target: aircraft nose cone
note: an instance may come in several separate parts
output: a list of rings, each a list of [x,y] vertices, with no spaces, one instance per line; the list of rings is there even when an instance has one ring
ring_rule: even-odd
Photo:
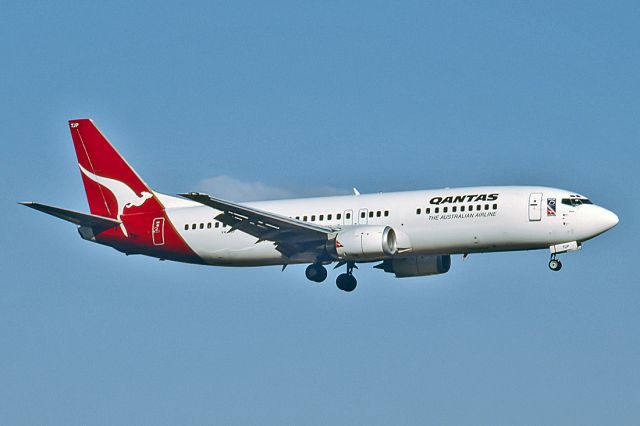
[[[601,214],[601,221],[605,230],[608,230],[612,228],[618,224],[619,220],[618,216],[614,213],[613,212],[606,209],[603,209],[602,213]]]

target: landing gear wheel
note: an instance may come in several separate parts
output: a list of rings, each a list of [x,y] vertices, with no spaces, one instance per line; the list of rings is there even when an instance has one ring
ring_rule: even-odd
[[[549,268],[554,271],[558,271],[562,268],[562,264],[559,260],[555,259],[551,259],[549,262]]]
[[[327,277],[327,270],[323,265],[319,264],[310,264],[306,269],[305,274],[308,279],[315,282],[319,283],[324,281]]]
[[[357,282],[356,278],[352,275],[347,273],[343,273],[338,276],[336,280],[336,284],[339,289],[346,292],[350,292],[354,290],[357,286]]]

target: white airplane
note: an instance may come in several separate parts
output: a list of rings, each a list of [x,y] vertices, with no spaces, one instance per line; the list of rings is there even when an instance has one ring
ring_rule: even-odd
[[[112,247],[126,254],[141,254],[175,261],[218,266],[255,266],[307,264],[306,276],[310,281],[321,282],[327,278],[326,265],[346,266],[346,271],[337,277],[336,284],[342,291],[353,291],[357,284],[353,271],[357,263],[380,262],[375,267],[399,277],[412,277],[446,273],[451,266],[451,255],[521,250],[550,249],[549,268],[557,272],[562,266],[556,255],[578,250],[584,242],[614,227],[619,218],[612,212],[571,191],[545,187],[522,186],[472,187],[360,195],[354,187],[354,195],[242,203],[230,202],[201,193],[189,192],[178,198],[153,191],[126,162],[88,118],[68,121],[91,213],[82,213],[33,202],[22,204],[76,224],[82,238]]]

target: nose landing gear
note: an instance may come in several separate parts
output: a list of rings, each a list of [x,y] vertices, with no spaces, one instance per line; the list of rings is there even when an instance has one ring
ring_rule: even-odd
[[[562,267],[562,263],[558,260],[556,259],[556,255],[555,253],[551,255],[551,258],[549,262],[549,268],[553,271],[559,271]]]
[[[336,280],[336,284],[339,289],[348,292],[354,291],[357,285],[357,281],[353,274],[353,269],[355,268],[357,269],[354,262],[347,262],[347,272],[339,275]]]
[[[580,250],[582,246],[581,242],[575,241],[571,241],[569,242],[555,244],[550,246],[551,258],[549,262],[549,268],[554,271],[559,271],[562,267],[562,263],[555,257],[559,254],[571,252]]]

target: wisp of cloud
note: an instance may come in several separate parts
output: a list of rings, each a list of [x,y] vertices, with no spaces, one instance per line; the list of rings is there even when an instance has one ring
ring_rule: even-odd
[[[222,175],[203,179],[197,184],[198,190],[220,198],[236,201],[254,201],[303,197],[339,195],[346,195],[350,193],[350,189],[324,186],[298,188],[290,187],[285,188],[266,184],[260,181],[246,181],[225,175]]]

